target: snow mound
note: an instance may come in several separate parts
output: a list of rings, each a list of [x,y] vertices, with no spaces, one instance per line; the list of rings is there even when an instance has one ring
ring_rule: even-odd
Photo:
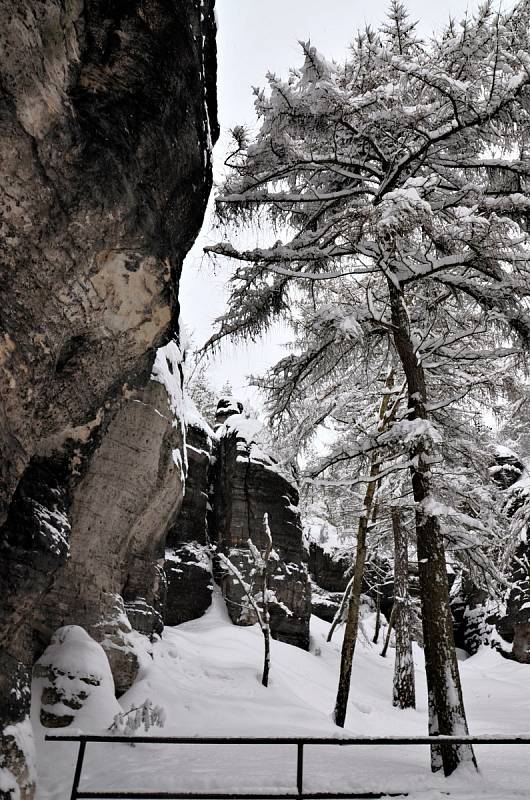
[[[110,725],[114,715],[121,710],[114,694],[114,682],[109,663],[103,647],[99,644],[80,626],[70,625],[58,629],[53,636],[50,644],[35,665],[35,678],[33,682],[33,697],[37,720],[41,708],[55,715],[67,718],[74,716],[74,728],[89,731]],[[41,705],[41,699],[51,694],[56,699],[55,703]],[[53,733],[49,728],[41,729],[40,721],[37,726],[42,733]]]
[[[328,737],[425,734],[427,729],[426,693],[422,652],[415,646],[418,709],[402,711],[392,706],[393,648],[385,659],[380,657],[380,646],[370,644],[375,615],[369,614],[362,620],[367,636],[361,638],[356,649],[346,730],[335,727],[331,719],[340,659],[340,630],[331,643],[325,642],[329,624],[313,617],[311,653],[273,640],[269,688],[260,685],[264,641],[258,627],[242,628],[230,624],[223,600],[216,591],[211,609],[200,619],[164,631],[162,639],[153,646],[153,656],[143,666],[136,684],[119,701],[125,709],[149,699],[166,710],[167,722],[162,735],[199,736],[289,736]],[[295,792],[296,779],[296,750],[295,746],[147,745],[93,745],[89,745],[80,789],[125,791],[264,792]],[[523,746],[486,746],[476,748],[481,774],[461,769],[449,779],[430,773],[427,747],[306,747],[303,788],[309,792],[408,791],[410,799],[442,800],[449,791],[461,800],[510,800],[527,798],[530,781],[530,761]],[[523,733],[529,729],[530,689],[527,666],[505,660],[494,651],[483,648],[476,655],[460,663],[470,726],[473,733]],[[61,749],[60,744],[39,744],[39,765],[45,789],[38,800],[67,800],[77,748]]]

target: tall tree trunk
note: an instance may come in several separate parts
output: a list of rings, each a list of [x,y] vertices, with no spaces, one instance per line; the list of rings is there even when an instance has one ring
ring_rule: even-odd
[[[265,624],[262,630],[264,638],[264,663],[262,677],[262,684],[264,687],[268,687],[269,674],[270,668],[270,619],[268,609],[264,613]]]
[[[375,450],[372,456],[368,483],[363,503],[364,508],[358,524],[355,565],[347,618],[342,648],[339,681],[334,712],[334,720],[336,725],[344,728],[350,687],[353,657],[357,639],[361,592],[367,548],[367,534],[375,495],[378,484],[377,477],[380,471],[378,454]],[[386,381],[386,391],[382,398],[379,410],[379,430],[383,430],[386,423],[386,415],[390,397],[389,392],[393,386],[393,371],[390,371]]]
[[[263,572],[263,580],[262,584],[263,598],[262,604],[263,614],[263,620],[262,631],[264,639],[264,663],[262,677],[262,685],[267,688],[268,684],[270,665],[270,618],[268,596],[268,575],[267,571],[268,561],[268,555]]]
[[[272,549],[272,537],[268,520],[268,514],[265,512],[263,521],[264,532],[266,544],[263,556],[262,579],[262,605],[263,623],[261,627],[264,638],[264,664],[262,678],[262,685],[267,688],[268,684],[270,665],[270,618],[268,592],[269,561]]]
[[[432,476],[431,467],[434,451],[432,438],[426,432],[414,438],[410,454],[412,462],[411,473],[414,500],[417,505],[416,519],[417,550],[419,566],[419,576],[429,712],[429,735],[463,735],[468,731],[449,607],[449,594],[444,547],[438,518],[430,510]],[[423,368],[417,357],[410,334],[408,317],[400,290],[389,279],[388,286],[390,296],[394,343],[407,380],[409,420],[428,420],[426,382]],[[471,745],[432,745],[431,750],[431,767],[434,772],[443,768],[445,775],[451,774],[462,762],[471,762],[477,766]]]
[[[415,708],[415,682],[411,630],[409,582],[408,577],[408,538],[406,530],[401,523],[401,511],[393,506],[391,513],[394,542],[394,606],[396,610],[395,621],[395,631],[396,641],[393,686],[393,705],[403,709],[408,708]]]
[[[378,643],[379,636],[381,624],[381,592],[379,588],[376,591],[376,617],[375,630],[373,639],[373,643],[376,644]]]

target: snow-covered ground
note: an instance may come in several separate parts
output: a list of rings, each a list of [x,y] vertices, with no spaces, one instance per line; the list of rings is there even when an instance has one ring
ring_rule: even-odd
[[[311,653],[273,641],[270,685],[266,690],[260,683],[263,644],[260,629],[235,627],[230,622],[221,599],[216,593],[212,609],[201,619],[165,630],[161,641],[152,646],[152,658],[147,657],[138,681],[119,701],[125,709],[149,699],[165,708],[167,719],[164,729],[150,729],[152,735],[213,736],[322,736],[426,734],[426,694],[421,650],[416,649],[418,709],[401,712],[391,706],[393,649],[385,660],[379,656],[380,648],[361,641],[356,652],[347,727],[343,732],[330,721],[340,657],[340,636],[329,645],[325,640],[329,624],[313,617]],[[118,744],[89,744],[80,789],[152,791],[247,791],[277,793],[296,790],[296,748],[292,746],[209,746]],[[402,791],[419,800],[446,798],[446,792],[462,800],[507,800],[530,797],[530,746],[489,746],[476,747],[480,770],[479,775],[463,770],[448,779],[429,773],[428,747],[343,747],[325,746],[305,748],[304,788],[308,791]],[[530,734],[530,667],[510,662],[485,647],[476,655],[460,663],[471,733]],[[46,742],[38,738],[37,745],[41,787],[39,800],[68,800],[77,745]],[[111,704],[95,715],[100,724],[83,722],[85,733],[102,732],[116,710]],[[369,633],[372,620],[368,617],[364,624]]]

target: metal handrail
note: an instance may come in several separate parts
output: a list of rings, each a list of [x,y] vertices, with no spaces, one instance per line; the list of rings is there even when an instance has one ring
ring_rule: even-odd
[[[511,736],[493,735],[473,736],[469,735],[459,736],[444,735],[434,736],[374,736],[334,738],[288,737],[198,737],[144,736],[102,736],[87,734],[71,735],[46,735],[45,741],[79,741],[79,747],[71,793],[70,800],[92,799],[97,800],[193,800],[262,800],[346,800],[405,796],[403,792],[393,793],[381,792],[351,793],[304,793],[303,788],[303,748],[307,745],[313,746],[414,745],[467,744],[530,745],[530,735]],[[297,745],[297,792],[277,794],[272,791],[266,794],[247,792],[238,794],[225,792],[209,793],[169,792],[154,792],[80,791],[79,786],[87,743],[157,744],[258,745]]]

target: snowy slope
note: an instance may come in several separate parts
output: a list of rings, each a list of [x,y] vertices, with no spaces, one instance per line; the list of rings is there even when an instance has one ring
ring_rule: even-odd
[[[125,709],[149,699],[165,708],[168,717],[164,730],[152,729],[149,733],[166,735],[343,736],[353,734],[425,734],[426,702],[421,650],[416,650],[418,710],[404,712],[391,707],[392,649],[386,660],[379,656],[379,648],[361,641],[355,657],[351,703],[345,732],[335,727],[330,718],[338,672],[340,641],[324,642],[329,625],[316,617],[312,619],[312,653],[278,642],[272,642],[271,685],[266,689],[260,685],[262,638],[258,628],[237,628],[229,622],[222,600],[216,594],[212,608],[202,619],[165,630],[162,640],[154,645],[135,686],[119,700]],[[296,749],[292,746],[211,746],[117,745],[89,745],[81,788],[164,791],[179,789],[190,791],[295,791]],[[304,789],[315,791],[383,790],[409,791],[409,797],[436,800],[448,789],[461,799],[507,800],[530,797],[530,748],[522,746],[485,746],[476,749],[482,773],[478,775],[462,772],[447,779],[430,774],[427,747],[371,747],[306,747]],[[530,733],[530,667],[507,661],[487,648],[460,664],[472,733]],[[39,800],[68,800],[76,745],[46,742],[37,742],[42,787]],[[108,722],[109,709],[101,709],[102,728]]]

